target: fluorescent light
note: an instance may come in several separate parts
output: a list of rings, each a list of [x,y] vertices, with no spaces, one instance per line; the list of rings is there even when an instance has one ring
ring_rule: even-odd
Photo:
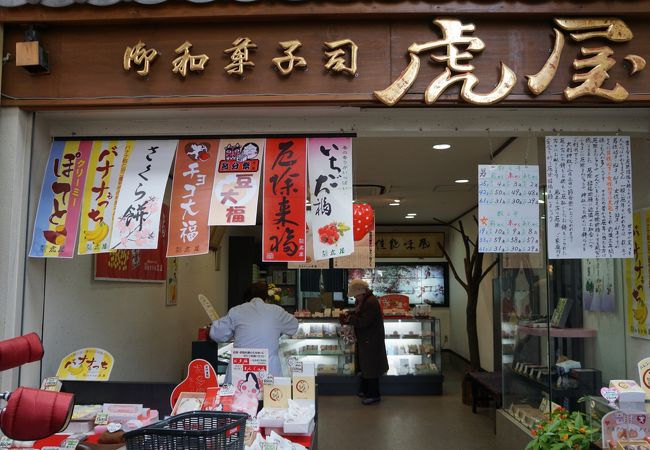
[[[415,216],[418,214],[416,213],[407,213],[407,216]]]
[[[399,199],[394,199],[393,202],[395,203],[399,203],[402,201]]]
[[[458,179],[453,182],[460,184],[466,183],[469,183],[469,180],[467,179]]]
[[[546,202],[542,199],[539,199],[538,202],[539,204],[543,204]]]
[[[449,144],[435,144],[434,146],[433,144],[433,149],[438,150],[446,150],[451,148],[451,145]]]
[[[404,217],[407,219],[413,219],[416,217],[414,216],[410,216],[408,215]]]
[[[400,203],[398,203],[392,202],[394,203],[390,203],[389,206],[400,206]]]

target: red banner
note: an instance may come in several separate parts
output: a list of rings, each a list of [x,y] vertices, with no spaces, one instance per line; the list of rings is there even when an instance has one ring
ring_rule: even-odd
[[[268,262],[278,261],[283,262],[304,262],[306,254],[305,250],[306,224],[305,218],[306,210],[305,204],[306,194],[306,138],[285,138],[283,139],[268,139],[264,161],[264,198],[263,233],[263,261]]]
[[[219,140],[181,140],[177,148],[171,200],[171,211],[167,257],[173,257],[206,254],[209,250],[210,229],[208,223],[209,212],[217,160],[217,156],[219,144]]]
[[[169,207],[164,203],[162,207],[157,249],[141,250],[118,250],[108,253],[97,254],[95,261],[95,279],[111,281],[132,281],[165,282],[167,275],[167,259],[165,255],[165,250],[167,246],[167,236],[169,213]]]

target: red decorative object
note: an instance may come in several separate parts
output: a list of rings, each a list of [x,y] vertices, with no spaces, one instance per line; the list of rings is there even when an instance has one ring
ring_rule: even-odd
[[[19,337],[0,342],[0,371],[8,370],[32,362],[41,360],[43,356],[43,348],[39,336],[35,333],[31,333],[24,336]]]
[[[374,211],[371,205],[366,203],[355,203],[353,206],[353,229],[354,241],[361,241],[374,227]]]
[[[201,359],[197,359],[190,362],[188,366],[188,374],[186,377],[173,391],[170,398],[170,402],[172,409],[173,409],[179,397],[182,392],[207,392],[207,388],[214,387],[218,387],[218,382],[217,375],[213,367],[208,361]]]

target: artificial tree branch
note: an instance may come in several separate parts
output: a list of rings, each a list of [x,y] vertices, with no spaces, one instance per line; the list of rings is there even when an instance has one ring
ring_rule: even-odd
[[[485,271],[481,274],[480,279],[481,280],[496,266],[498,262],[498,259],[495,259]]]
[[[453,274],[455,278],[464,289],[467,290],[468,286],[460,277],[454,265],[452,260],[442,244],[438,241],[438,247],[440,248],[448,262]]]

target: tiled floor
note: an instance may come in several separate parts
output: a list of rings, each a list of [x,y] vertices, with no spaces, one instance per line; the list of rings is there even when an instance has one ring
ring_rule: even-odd
[[[381,403],[364,407],[356,397],[319,396],[319,450],[400,450],[423,449],[458,450],[495,450],[494,419],[492,410],[480,408],[478,414],[472,414],[471,406],[463,405],[460,396],[460,384],[462,373],[447,365],[445,372],[444,392],[443,396],[384,396]]]

